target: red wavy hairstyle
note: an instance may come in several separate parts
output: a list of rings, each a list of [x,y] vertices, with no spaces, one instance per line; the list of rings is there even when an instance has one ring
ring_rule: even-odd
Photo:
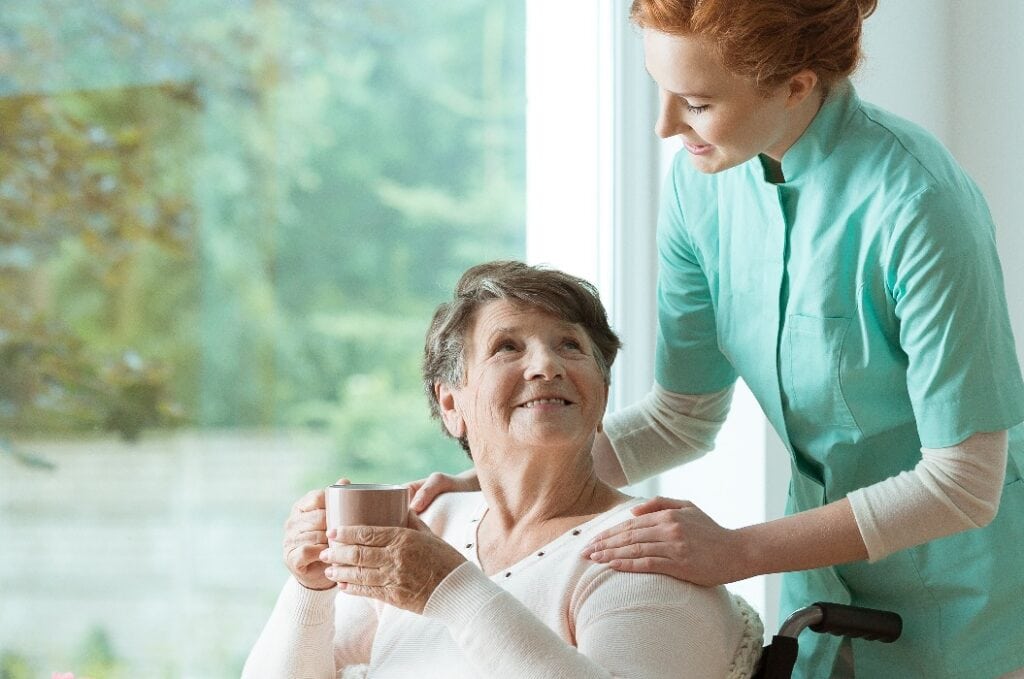
[[[706,39],[716,50],[729,71],[752,79],[760,91],[768,91],[804,69],[815,71],[825,90],[854,71],[861,60],[860,40],[863,20],[876,10],[877,0],[633,0],[629,16],[637,26],[673,35],[691,35]]]

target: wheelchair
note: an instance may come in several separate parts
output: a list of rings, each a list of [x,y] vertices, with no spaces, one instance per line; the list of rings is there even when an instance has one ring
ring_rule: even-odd
[[[808,627],[814,632],[832,634],[837,636],[861,638],[888,643],[896,641],[902,633],[902,618],[894,612],[825,602],[817,602],[793,613],[787,618],[769,644],[764,647],[751,679],[787,679],[791,677],[798,653],[798,635]]]

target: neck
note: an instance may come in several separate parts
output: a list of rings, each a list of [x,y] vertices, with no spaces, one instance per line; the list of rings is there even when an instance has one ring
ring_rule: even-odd
[[[540,463],[510,466],[509,461],[518,457],[511,454],[500,457],[502,469],[492,469],[482,460],[478,462],[477,471],[482,491],[488,506],[488,519],[493,528],[504,534],[533,530],[544,525],[574,518],[589,517],[607,510],[622,502],[627,496],[601,481],[594,471],[589,451],[565,456],[545,450],[543,454],[525,454],[522,458]],[[551,465],[552,460],[567,460],[567,463]]]
[[[814,119],[824,102],[826,96],[818,87],[797,105],[788,124],[780,137],[774,145],[765,151],[764,155],[780,164],[784,155],[803,134]]]

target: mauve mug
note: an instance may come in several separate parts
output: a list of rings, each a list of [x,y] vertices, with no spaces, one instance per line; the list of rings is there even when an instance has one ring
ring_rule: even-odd
[[[336,484],[325,488],[326,510],[326,521],[328,529],[344,526],[387,526],[406,527],[408,510],[408,489],[400,485],[374,484]]]

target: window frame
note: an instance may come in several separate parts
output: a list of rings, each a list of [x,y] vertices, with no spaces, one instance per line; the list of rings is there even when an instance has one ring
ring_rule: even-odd
[[[542,0],[527,0],[526,38],[527,136],[527,261],[548,264],[596,282],[614,325],[625,345],[614,367],[609,413],[639,401],[652,387],[657,324],[656,291],[657,266],[656,221],[662,179],[679,145],[678,140],[660,141],[652,131],[658,110],[657,90],[645,71],[640,31],[628,21],[628,1],[606,0],[590,3],[547,3]],[[692,500],[722,525],[733,528],[782,516],[789,477],[789,461],[784,447],[769,426],[749,390],[740,382],[726,423],[713,450],[700,460],[625,489],[633,495],[661,495]],[[730,584],[729,589],[747,599],[763,618],[768,636],[778,615],[780,575],[768,575]]]

